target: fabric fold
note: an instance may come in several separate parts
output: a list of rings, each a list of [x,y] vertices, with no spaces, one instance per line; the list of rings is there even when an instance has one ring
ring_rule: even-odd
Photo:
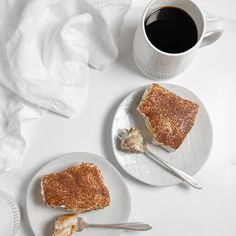
[[[1,99],[0,108],[0,169],[0,173],[2,170],[9,171],[13,170],[19,167],[22,161],[27,145],[25,140],[22,135],[22,130],[21,126],[24,121],[29,120],[36,119],[40,117],[42,112],[37,106],[34,106],[23,100],[11,91],[4,86],[0,85],[0,101]]]
[[[57,113],[66,117],[70,117],[76,114],[82,109],[86,99],[88,91],[89,65],[94,68],[100,70],[104,69],[117,58],[118,52],[117,42],[121,25],[132,0],[32,0],[27,3],[22,12],[21,16],[11,0],[4,0],[0,6],[0,83],[3,85],[1,89],[13,94],[15,96],[10,96],[0,95],[0,99],[13,102],[15,111],[10,113],[5,118],[1,118],[0,123],[8,122],[8,129],[1,133],[0,143],[5,142],[4,146],[16,153],[11,155],[17,160],[16,155],[20,161],[25,151],[26,147],[26,143],[21,133],[21,125],[23,118],[18,118],[26,109],[32,118],[40,116],[38,112],[38,107]],[[11,166],[6,163],[9,155],[3,153],[6,149],[1,149],[0,158],[0,163],[4,162],[7,166]],[[1,107],[1,112],[5,114],[8,109]],[[14,18],[14,10],[16,17],[20,16],[17,24]],[[19,0],[14,0],[15,4],[19,4]]]

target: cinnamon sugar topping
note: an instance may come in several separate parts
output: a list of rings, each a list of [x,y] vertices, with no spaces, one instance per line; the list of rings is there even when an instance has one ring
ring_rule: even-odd
[[[49,175],[43,177],[41,181],[42,192],[45,202],[47,206],[56,207],[60,207],[72,210],[77,213],[81,213],[106,207],[110,204],[110,197],[109,192],[107,188],[104,183],[103,178],[100,171],[96,165],[89,163],[82,163],[82,164],[68,168],[61,172]]]
[[[173,150],[177,149],[182,143],[184,139],[192,127],[194,123],[196,114],[197,114],[199,107],[197,104],[190,101],[182,98],[155,83],[147,89],[138,107],[138,111],[144,116],[148,128],[153,137],[156,144],[162,145],[168,149],[169,148]]]

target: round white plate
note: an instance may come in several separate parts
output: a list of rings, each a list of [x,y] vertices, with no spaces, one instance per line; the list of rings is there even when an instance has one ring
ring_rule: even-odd
[[[150,135],[149,135],[143,119],[136,109],[147,86],[139,88],[127,96],[120,105],[117,110],[113,121],[112,130],[112,143],[114,154],[118,162],[123,169],[132,176],[140,181],[153,186],[167,186],[177,184],[182,181],[151,160],[144,154],[131,154],[123,152],[120,148],[120,142],[117,137],[118,129],[127,128],[134,126],[140,129],[142,134],[147,142],[150,149],[155,153],[167,161],[172,165],[182,170],[191,175],[193,175],[200,170],[208,158],[212,144],[212,125],[208,113],[199,98],[187,89],[177,85],[162,83],[160,85],[182,97],[198,103],[200,107],[200,109],[196,117],[195,124],[187,136],[179,149],[174,152],[168,152],[152,144]]]
[[[2,191],[0,191],[0,210],[1,218],[0,231],[0,235],[11,236],[17,235],[16,234],[20,225],[20,212],[18,207],[16,203],[9,194],[6,193]]]
[[[40,190],[40,181],[43,176],[48,174],[57,172],[69,167],[83,162],[87,162],[95,164],[101,170],[105,183],[109,190],[111,197],[111,205],[103,209],[89,212],[82,215],[86,221],[93,223],[125,222],[127,221],[130,213],[130,196],[127,188],[120,174],[109,162],[94,154],[86,153],[71,153],[58,158],[50,162],[38,171],[33,178],[29,186],[27,194],[27,208],[28,220],[35,235],[40,236],[46,236],[51,235],[53,228],[55,218],[60,215],[70,213],[66,210],[46,207],[43,201]],[[119,231],[92,228],[88,228],[77,234],[81,236],[102,236],[119,235]]]

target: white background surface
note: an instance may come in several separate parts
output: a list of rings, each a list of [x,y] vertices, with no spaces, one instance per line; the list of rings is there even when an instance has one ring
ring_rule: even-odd
[[[188,88],[199,96],[208,110],[213,123],[214,135],[214,142],[210,158],[202,169],[196,176],[202,183],[204,188],[201,192],[182,185],[164,188],[156,188],[141,184],[124,173],[116,163],[112,152],[110,137],[112,120],[116,109],[122,99],[130,92],[136,88],[153,82],[144,77],[136,68],[131,56],[132,41],[134,32],[138,22],[142,7],[146,4],[147,0],[133,0],[132,6],[126,18],[120,41],[120,55],[117,61],[104,72],[91,71],[89,91],[89,96],[83,112],[70,120],[49,113],[41,120],[29,122],[25,126],[25,135],[30,142],[27,154],[20,169],[14,173],[5,173],[0,176],[0,188],[9,193],[16,199],[21,208],[22,216],[22,223],[18,236],[33,236],[26,219],[25,202],[25,197],[28,184],[33,175],[40,167],[59,155],[71,152],[80,151],[91,152],[103,156],[114,164],[124,177],[130,191],[132,200],[131,221],[147,221],[154,226],[153,231],[142,233],[123,233],[123,235],[171,236],[175,235],[188,236],[219,236],[223,235],[236,236],[236,154],[235,150],[236,116],[236,22],[236,1],[232,0],[221,1],[197,0],[199,4],[210,13],[218,15],[225,20],[225,32],[221,39],[211,46],[201,49],[190,67],[181,75],[174,79],[168,81],[168,83],[175,83]]]

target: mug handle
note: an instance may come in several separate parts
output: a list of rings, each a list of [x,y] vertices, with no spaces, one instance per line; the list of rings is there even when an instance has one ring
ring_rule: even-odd
[[[201,43],[200,47],[204,47],[210,44],[211,44],[221,37],[223,33],[223,25],[222,21],[221,21],[217,19],[210,19],[212,20],[207,20],[206,24],[206,28],[205,35]]]

